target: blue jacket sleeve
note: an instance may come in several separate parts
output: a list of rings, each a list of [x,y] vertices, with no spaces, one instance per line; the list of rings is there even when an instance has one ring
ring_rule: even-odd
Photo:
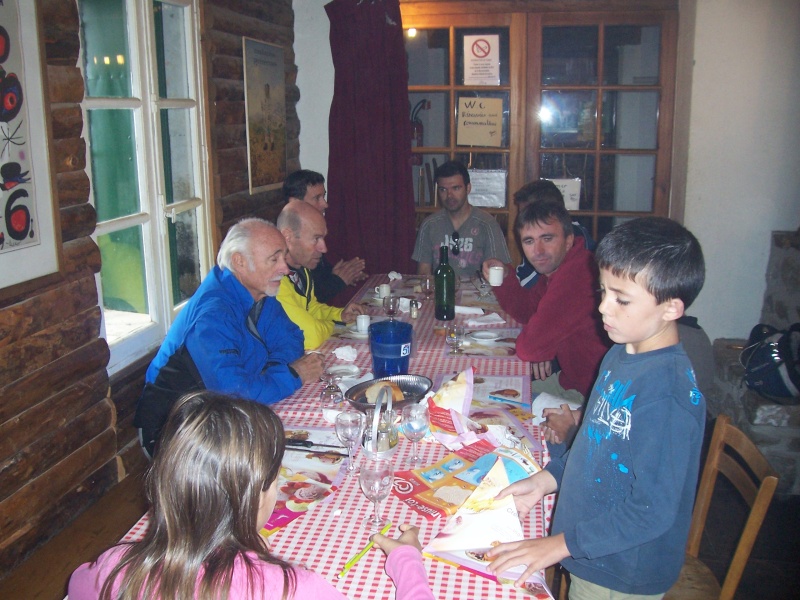
[[[185,344],[197,367],[207,388],[268,404],[275,403],[291,394],[302,385],[301,380],[289,371],[288,365],[303,355],[303,344],[302,333],[289,319],[274,299],[268,299],[259,321],[259,330],[264,343],[255,338],[246,328],[243,316],[238,314],[225,302],[208,302],[187,332]]]

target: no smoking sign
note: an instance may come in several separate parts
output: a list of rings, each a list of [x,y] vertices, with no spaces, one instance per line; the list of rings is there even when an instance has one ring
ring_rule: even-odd
[[[472,45],[472,51],[473,55],[477,58],[486,58],[491,52],[491,45],[488,40],[483,38],[479,38],[474,41]]]

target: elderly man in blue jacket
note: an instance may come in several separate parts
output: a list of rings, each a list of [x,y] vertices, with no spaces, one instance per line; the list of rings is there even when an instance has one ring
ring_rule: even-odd
[[[161,428],[174,402],[186,392],[209,389],[267,404],[274,403],[290,395],[304,383],[319,378],[323,369],[323,358],[317,354],[304,355],[302,332],[289,318],[275,298],[282,278],[288,273],[285,239],[272,223],[259,219],[244,219],[230,229],[219,250],[217,263],[176,319],[146,373],[144,390],[138,404],[134,425],[139,427],[143,449],[152,457]]]

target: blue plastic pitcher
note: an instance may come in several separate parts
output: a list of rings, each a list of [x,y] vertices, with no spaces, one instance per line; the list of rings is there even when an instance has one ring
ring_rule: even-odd
[[[370,350],[372,354],[374,378],[408,373],[411,350],[413,328],[410,324],[398,321],[383,321],[369,325]]]

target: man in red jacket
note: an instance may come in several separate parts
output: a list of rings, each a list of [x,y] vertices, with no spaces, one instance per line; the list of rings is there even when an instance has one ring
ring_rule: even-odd
[[[515,228],[526,257],[540,275],[532,289],[522,288],[510,265],[504,265],[494,258],[483,262],[483,274],[487,279],[490,266],[504,266],[505,274],[503,284],[494,290],[500,304],[513,318],[525,324],[516,342],[517,357],[532,362],[533,393],[545,391],[563,398],[581,402],[586,398],[596,377],[598,367],[610,344],[604,331],[598,308],[598,270],[593,256],[585,247],[583,238],[574,236],[570,217],[563,205],[552,201],[543,200],[530,203],[517,216]]]

